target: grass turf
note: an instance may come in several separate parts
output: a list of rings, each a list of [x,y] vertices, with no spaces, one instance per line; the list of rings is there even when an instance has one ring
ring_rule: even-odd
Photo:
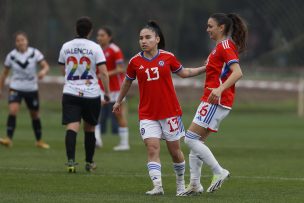
[[[256,105],[238,105],[224,121],[221,126],[220,132],[211,136],[207,143],[221,164],[231,172],[232,176],[228,181],[224,183],[223,188],[213,194],[204,193],[203,195],[194,197],[175,197],[175,178],[170,158],[163,142],[161,153],[163,180],[165,195],[157,197],[148,197],[143,194],[152,187],[148,175],[146,167],[146,152],[138,131],[136,103],[133,98],[130,102],[130,112],[128,118],[130,125],[131,150],[127,152],[114,152],[112,149],[118,141],[118,137],[107,134],[104,138],[104,148],[96,150],[95,159],[99,169],[93,174],[86,173],[84,169],[83,132],[78,133],[76,159],[80,163],[76,174],[68,174],[65,170],[64,127],[60,126],[61,114],[60,103],[42,103],[42,111],[43,137],[51,146],[51,150],[41,150],[34,147],[34,138],[29,117],[23,105],[22,109],[17,118],[17,126],[14,139],[14,145],[12,149],[0,148],[0,202],[304,202],[304,196],[302,192],[304,186],[304,119],[298,118],[292,110],[294,104],[285,104],[274,106]],[[184,112],[183,120],[186,128],[190,123],[197,104],[183,104]],[[6,104],[2,99],[0,118],[0,135],[4,135],[7,112]],[[211,171],[205,166],[203,170],[202,184],[206,190],[211,179]],[[183,150],[188,161],[188,148],[183,144]],[[186,183],[189,179],[189,165],[186,169]]]

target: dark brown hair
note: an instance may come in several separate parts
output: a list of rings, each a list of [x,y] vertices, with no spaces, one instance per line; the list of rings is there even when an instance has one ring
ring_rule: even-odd
[[[218,24],[219,25],[225,25],[224,32],[225,36],[231,36],[233,41],[235,42],[238,48],[238,50],[241,54],[245,50],[247,46],[248,30],[246,22],[237,14],[233,13],[228,14],[220,13],[216,13],[210,16],[210,18],[213,18]]]

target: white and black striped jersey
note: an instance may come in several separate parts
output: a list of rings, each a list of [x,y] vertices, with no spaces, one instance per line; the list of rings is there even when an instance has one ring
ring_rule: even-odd
[[[63,93],[83,97],[92,98],[100,96],[100,88],[98,83],[98,79],[96,73],[96,66],[105,63],[106,61],[104,54],[100,46],[94,42],[84,38],[76,38],[64,44],[61,49],[58,61],[58,63],[65,66],[65,82],[64,86]]]
[[[37,91],[38,89],[37,78],[37,67],[38,63],[45,59],[42,53],[37,49],[30,47],[28,47],[27,51],[23,52],[25,53],[20,52],[15,49],[10,52],[7,56],[4,63],[5,67],[10,68],[12,71],[12,75],[10,83],[10,88],[21,91]]]

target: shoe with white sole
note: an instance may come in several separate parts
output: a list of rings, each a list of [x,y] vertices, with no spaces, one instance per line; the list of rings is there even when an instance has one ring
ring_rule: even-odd
[[[181,193],[178,195],[176,196],[191,196],[198,195],[202,194],[204,190],[202,185],[201,184],[199,185],[193,185],[190,183],[187,187],[183,193]]]
[[[156,186],[151,190],[146,192],[146,195],[152,195],[150,196],[159,195],[164,195],[164,191],[162,186]]]
[[[184,181],[180,183],[177,183],[176,197],[177,196],[181,196],[179,195],[185,192],[185,185]]]
[[[221,174],[217,174],[213,175],[213,177],[210,185],[208,189],[207,190],[208,193],[213,192],[219,189],[225,180],[230,176],[230,172],[228,170],[224,169],[223,170]]]
[[[112,149],[115,151],[127,151],[131,148],[130,147],[129,145],[122,145],[120,144],[116,146]]]

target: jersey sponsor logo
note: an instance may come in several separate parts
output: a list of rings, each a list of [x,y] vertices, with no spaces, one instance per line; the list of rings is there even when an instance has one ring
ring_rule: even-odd
[[[143,69],[145,68],[141,65],[139,68],[139,70]]]
[[[159,61],[158,65],[159,63],[159,66],[163,67],[164,65],[164,61],[162,60],[160,61]]]
[[[145,133],[145,129],[143,128],[142,127],[140,131],[141,135],[144,135]]]

